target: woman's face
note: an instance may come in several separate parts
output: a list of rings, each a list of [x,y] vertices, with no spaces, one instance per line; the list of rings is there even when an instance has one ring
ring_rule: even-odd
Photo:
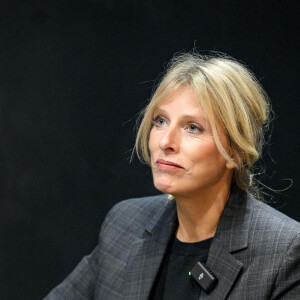
[[[230,182],[232,171],[231,167],[220,153],[215,143],[210,126],[193,90],[188,85],[180,88],[165,101],[164,101],[155,109],[153,117],[153,126],[150,133],[149,142],[149,147],[151,159],[151,165],[155,187],[162,192],[171,194],[175,196],[194,196],[200,193]],[[226,150],[226,139],[224,133],[219,130],[220,139]]]

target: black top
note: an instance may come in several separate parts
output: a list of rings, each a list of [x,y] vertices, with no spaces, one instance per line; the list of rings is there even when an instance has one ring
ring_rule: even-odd
[[[179,241],[175,236],[168,245],[167,250],[159,270],[150,294],[149,300],[182,300],[189,299],[187,300],[199,299],[201,290],[201,288],[189,273],[193,268],[198,260],[203,263],[207,263],[206,262],[212,238],[202,241],[194,243],[186,243]]]

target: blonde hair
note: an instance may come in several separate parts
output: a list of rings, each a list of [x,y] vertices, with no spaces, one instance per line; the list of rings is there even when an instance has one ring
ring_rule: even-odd
[[[267,95],[252,72],[239,62],[228,56],[203,56],[196,53],[184,53],[174,57],[169,64],[166,72],[155,91],[150,102],[142,112],[143,117],[136,137],[135,149],[140,160],[150,165],[150,157],[148,149],[148,140],[152,125],[153,114],[158,105],[181,86],[186,85],[190,86],[195,92],[211,126],[214,139],[219,150],[226,160],[235,166],[233,173],[233,182],[243,190],[253,187],[251,168],[261,155],[264,138],[264,131],[268,127],[270,107]],[[229,144],[229,154],[223,147],[218,134],[217,126],[221,126],[224,130]]]

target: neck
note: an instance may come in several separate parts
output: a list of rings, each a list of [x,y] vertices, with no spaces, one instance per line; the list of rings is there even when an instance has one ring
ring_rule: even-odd
[[[213,237],[216,231],[218,223],[225,206],[230,194],[230,186],[228,185],[216,190],[209,191],[205,191],[193,196],[185,197],[175,196],[176,200],[177,210],[179,225],[176,235],[179,240],[183,242],[195,242],[207,239]]]

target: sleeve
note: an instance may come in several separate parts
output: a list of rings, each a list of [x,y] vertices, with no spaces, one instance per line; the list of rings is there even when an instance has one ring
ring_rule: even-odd
[[[94,299],[95,285],[96,285],[100,255],[100,251],[101,237],[104,234],[105,230],[109,225],[115,206],[107,215],[101,227],[99,238],[99,243],[91,253],[83,258],[71,273],[67,276],[65,280],[52,290],[43,300],[64,300],[68,299],[77,300],[81,300]]]
[[[274,288],[271,299],[275,300],[280,299],[290,300],[300,299],[300,234],[298,234],[289,247],[282,263],[275,283]]]
[[[90,255],[84,257],[76,267],[67,278],[47,295],[43,300],[63,300],[70,299],[74,300],[89,299],[93,299],[94,292],[96,279],[97,254],[98,250],[98,245]]]

